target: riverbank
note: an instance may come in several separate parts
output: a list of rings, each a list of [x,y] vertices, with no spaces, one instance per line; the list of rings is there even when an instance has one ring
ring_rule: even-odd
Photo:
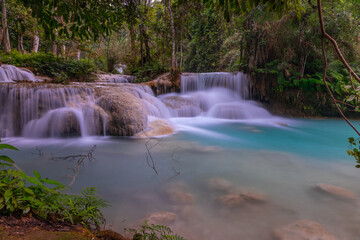
[[[4,216],[0,216],[0,239],[5,240],[75,240],[130,240],[120,234],[110,230],[94,231],[90,231],[84,228],[80,225],[72,225],[65,222],[47,221],[30,216],[22,216],[16,217]]]

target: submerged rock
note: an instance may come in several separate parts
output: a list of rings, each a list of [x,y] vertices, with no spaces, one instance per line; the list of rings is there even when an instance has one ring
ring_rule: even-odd
[[[213,178],[209,180],[208,185],[211,189],[223,191],[229,191],[233,189],[234,187],[232,183],[227,180],[220,178]]]
[[[332,196],[335,197],[347,200],[354,201],[358,199],[358,196],[354,193],[349,190],[333,185],[327,184],[319,184],[315,187],[322,192]]]
[[[254,190],[235,190],[235,191],[226,195],[220,197],[219,199],[222,204],[227,207],[238,207],[243,205],[246,203],[252,203],[250,204],[259,203],[263,203],[267,201],[267,196],[264,194],[258,191]]]
[[[256,202],[266,202],[268,198],[267,195],[266,195],[263,193],[253,189],[249,189],[245,190],[240,190],[239,194],[247,201],[255,203]]]
[[[185,192],[181,190],[169,190],[168,193],[170,199],[173,203],[177,204],[186,205],[190,205],[194,203],[195,202],[195,198],[193,194]]]
[[[275,230],[274,233],[276,240],[336,240],[336,238],[332,235],[321,225],[319,223],[308,220],[301,220],[286,226],[281,227]]]
[[[239,194],[230,194],[222,196],[219,199],[222,204],[227,207],[238,207],[244,205],[245,201],[244,197]]]
[[[150,215],[145,219],[147,219],[149,224],[162,225],[167,225],[177,220],[177,216],[176,214],[172,212],[168,212],[164,211],[165,212],[155,212]]]
[[[170,126],[168,122],[164,120],[160,119],[159,119],[149,123],[149,125],[147,129],[141,132],[136,134],[135,137],[144,138],[150,137],[159,136],[169,135],[174,133],[174,128]]]

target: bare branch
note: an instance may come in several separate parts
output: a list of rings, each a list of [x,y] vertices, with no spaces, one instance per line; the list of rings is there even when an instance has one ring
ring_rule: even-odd
[[[76,160],[76,163],[73,169],[72,169],[74,174],[69,176],[72,180],[72,181],[67,185],[71,187],[75,182],[76,180],[76,178],[80,170],[85,164],[85,160],[87,160],[90,162],[94,160],[95,160],[93,153],[95,151],[96,147],[96,145],[93,145],[87,153],[85,154],[72,155],[63,157],[52,157],[51,160]]]

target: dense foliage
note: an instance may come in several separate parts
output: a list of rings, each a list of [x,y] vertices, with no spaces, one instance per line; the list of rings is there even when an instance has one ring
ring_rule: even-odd
[[[54,77],[60,82],[69,78],[73,80],[84,81],[90,81],[92,72],[94,71],[96,67],[94,62],[88,59],[76,60],[67,59],[61,56],[56,56],[51,53],[42,53],[44,52],[35,53],[23,54],[16,51],[13,51],[9,54],[0,53],[0,61],[5,64],[9,64],[14,65],[20,67],[26,67],[30,69],[35,73],[39,75],[43,75],[47,76]]]
[[[41,177],[37,171],[33,171],[34,176],[28,176],[25,172],[15,168],[14,161],[3,154],[0,158],[0,214],[17,216],[27,214],[40,217],[46,220],[64,221],[74,224],[79,223],[88,228],[102,224],[104,220],[102,215],[100,209],[109,205],[104,200],[97,196],[95,188],[90,188],[84,189],[80,196],[65,193],[66,186],[56,181]],[[5,149],[18,150],[14,147],[7,144],[0,144],[0,151]]]
[[[126,230],[133,234],[133,240],[185,240],[184,238],[173,233],[173,232],[170,227],[166,226],[150,224],[146,221],[143,223],[139,229],[130,229]]]

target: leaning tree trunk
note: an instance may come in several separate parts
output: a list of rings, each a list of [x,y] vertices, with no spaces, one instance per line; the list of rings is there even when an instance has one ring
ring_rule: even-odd
[[[11,49],[9,33],[8,25],[7,20],[6,0],[2,0],[2,22],[3,34],[4,46],[4,50],[6,53],[10,53]]]
[[[169,13],[170,19],[171,28],[172,32],[172,71],[175,72],[176,72],[177,68],[176,59],[176,47],[175,32],[175,28],[174,24],[173,15],[171,7],[171,0],[167,0],[167,5]]]
[[[351,84],[352,84],[355,95],[359,98],[351,78],[354,77],[356,81],[360,83],[360,78],[351,67],[345,58],[340,49],[336,40],[329,35],[326,31],[323,18],[322,5],[322,4],[321,0],[317,0],[318,13],[319,19],[320,29],[322,37],[322,50],[324,59],[325,67],[324,65],[323,80],[324,84],[329,94],[332,99],[334,104],[338,110],[343,119],[348,123],[350,127],[352,127],[355,132],[360,136],[360,132],[349,120],[344,114],[341,109],[338,105],[338,103],[342,103],[342,102],[336,99],[332,93],[332,92],[326,80],[328,65],[327,56],[325,47],[326,41],[327,40],[332,44],[337,55],[340,59],[340,60],[348,71],[349,72]]]
[[[40,40],[38,35],[36,33],[34,36],[33,42],[33,46],[32,51],[35,53],[37,53],[39,48],[39,42]]]

